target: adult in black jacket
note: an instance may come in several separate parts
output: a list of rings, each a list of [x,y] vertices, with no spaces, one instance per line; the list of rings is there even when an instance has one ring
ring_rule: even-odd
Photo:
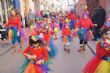
[[[102,8],[102,6],[99,6],[95,11],[92,17],[92,20],[94,24],[98,24],[97,25],[93,30],[94,40],[96,40],[100,38],[101,37],[99,31],[100,33],[100,28],[103,26],[106,19],[106,13],[105,9]]]

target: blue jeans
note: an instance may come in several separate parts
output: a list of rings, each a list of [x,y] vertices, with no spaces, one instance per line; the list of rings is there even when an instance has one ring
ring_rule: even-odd
[[[11,30],[13,30],[12,43],[13,44],[15,44],[17,41],[20,45],[20,36],[17,36],[18,28],[16,27],[11,27]]]
[[[95,40],[100,39],[101,38],[101,34],[99,33],[100,31],[101,30],[97,27],[96,26],[93,30],[94,41]]]

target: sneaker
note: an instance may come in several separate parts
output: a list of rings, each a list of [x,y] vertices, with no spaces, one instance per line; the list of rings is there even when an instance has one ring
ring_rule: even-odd
[[[80,49],[76,51],[81,52],[84,51],[82,50],[84,49]]]
[[[67,49],[67,52],[70,53],[70,49]]]
[[[87,49],[84,48],[81,50],[85,51]]]
[[[66,48],[64,48],[64,51],[66,51]]]

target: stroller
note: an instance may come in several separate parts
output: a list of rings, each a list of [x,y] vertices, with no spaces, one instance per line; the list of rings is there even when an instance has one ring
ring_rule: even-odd
[[[8,29],[3,28],[1,24],[0,26],[0,40],[2,40],[2,41],[6,39],[7,39],[8,35]]]

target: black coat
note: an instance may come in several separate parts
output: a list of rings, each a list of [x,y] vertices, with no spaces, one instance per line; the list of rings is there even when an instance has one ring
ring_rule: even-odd
[[[103,26],[106,19],[106,12],[103,8],[100,8],[96,9],[92,17],[92,20],[94,24],[97,24],[97,27],[100,28]]]

